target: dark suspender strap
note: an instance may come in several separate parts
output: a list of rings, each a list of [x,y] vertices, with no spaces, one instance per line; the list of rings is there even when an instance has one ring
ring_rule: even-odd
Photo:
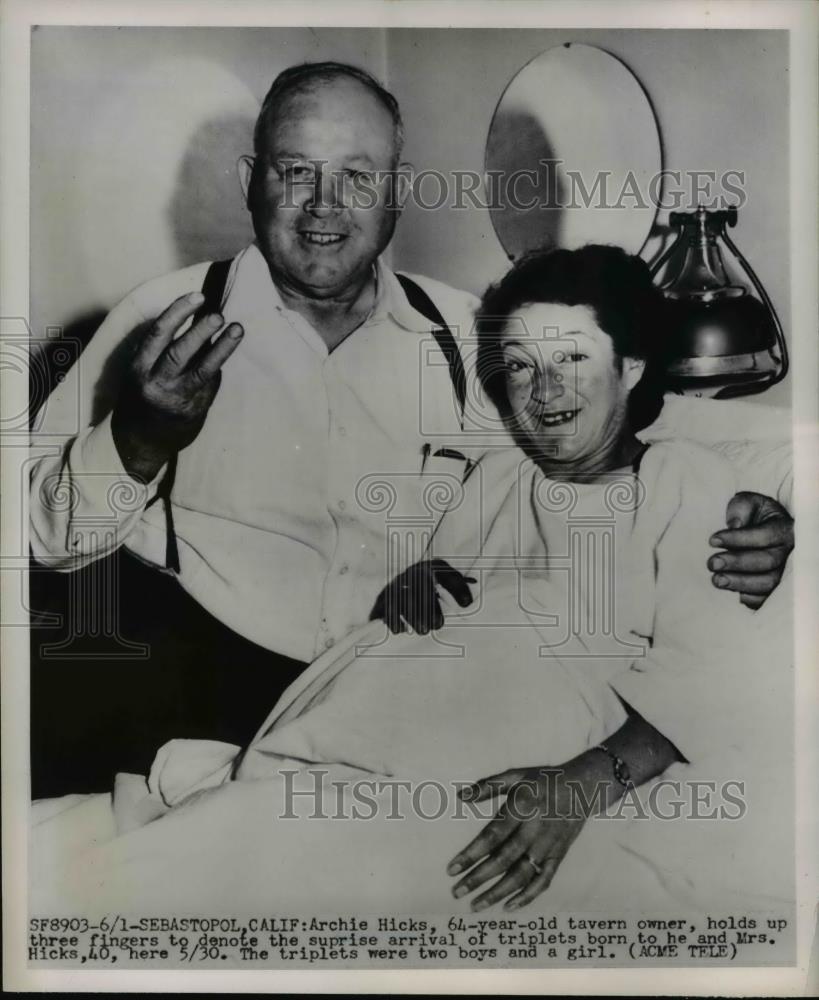
[[[424,289],[405,275],[396,274],[409,303],[413,308],[435,324],[432,333],[449,366],[450,377],[460,410],[462,430],[466,398],[466,374],[462,358],[456,341],[444,318]]]
[[[179,455],[175,453],[170,459],[164,476],[158,488],[157,494],[161,497],[164,509],[166,530],[166,569],[178,573],[181,569],[170,494],[175,480]]]
[[[213,262],[209,267],[200,290],[204,297],[204,302],[193,318],[195,323],[208,314],[220,311],[225,288],[232,261],[232,259]]]
[[[177,471],[178,455],[174,455],[169,461],[165,474],[158,486],[156,495],[151,501],[161,500],[164,508],[166,529],[166,569],[178,573],[181,569],[171,501],[171,495]],[[220,311],[227,279],[232,261],[224,260],[212,263],[207,270],[201,289],[205,301],[192,319],[194,324],[208,314]]]

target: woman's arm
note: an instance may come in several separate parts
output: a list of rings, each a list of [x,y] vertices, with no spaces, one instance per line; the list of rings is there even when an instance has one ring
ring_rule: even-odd
[[[482,801],[504,793],[507,800],[483,831],[447,865],[447,873],[454,876],[471,869],[452,889],[457,899],[502,875],[499,881],[471,902],[475,912],[506,899],[503,909],[512,910],[527,904],[548,888],[559,866],[589,816],[597,814],[617,802],[631,786],[639,786],[684,759],[675,746],[629,706],[627,722],[602,745],[585,751],[560,767],[529,767],[503,772],[468,786],[461,794],[470,801]]]
[[[690,445],[650,448],[640,468],[647,501],[640,507],[630,542],[635,569],[644,565],[645,577],[654,576],[653,610],[646,605],[642,628],[651,629],[652,646],[609,682],[630,714],[622,727],[605,742],[610,754],[592,747],[559,768],[535,767],[515,769],[477,783],[477,797],[486,799],[515,790],[514,802],[524,803],[513,812],[509,799],[482,833],[450,863],[449,874],[457,875],[486,858],[454,887],[461,897],[492,877],[503,876],[499,883],[472,904],[480,909],[506,898],[509,909],[526,904],[546,888],[589,815],[617,801],[627,790],[614,773],[614,756],[623,759],[635,787],[648,781],[674,763],[722,754],[725,747],[738,744],[748,729],[747,702],[758,701],[758,672],[748,668],[746,652],[754,618],[732,594],[713,590],[701,570],[708,551],[701,525],[711,523],[735,489],[731,469],[717,456]]]

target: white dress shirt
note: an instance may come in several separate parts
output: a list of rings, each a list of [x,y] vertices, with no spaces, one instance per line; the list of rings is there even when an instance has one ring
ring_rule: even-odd
[[[459,415],[447,366],[430,333],[432,323],[412,308],[394,274],[378,262],[376,302],[368,319],[332,352],[303,316],[285,308],[255,243],[240,253],[230,269],[222,309],[226,321],[243,324],[245,338],[223,369],[222,382],[199,436],[180,454],[171,500],[184,588],[213,615],[250,640],[293,658],[310,660],[368,617],[383,584],[419,557],[440,511],[441,497],[429,496],[429,465],[421,478],[425,452],[432,453],[459,431]],[[110,411],[118,353],[130,332],[155,318],[177,297],[200,288],[208,265],[203,263],[151,281],[128,295],[108,316],[74,368],[48,400],[36,422],[31,499],[31,544],[36,559],[60,569],[75,569],[123,545],[149,563],[165,566],[166,520],[162,502],[147,507],[163,474],[144,487],[126,474],[111,436]],[[428,279],[419,278],[456,335],[471,324],[476,299]],[[437,463],[454,482],[462,475],[461,462],[438,458]]]

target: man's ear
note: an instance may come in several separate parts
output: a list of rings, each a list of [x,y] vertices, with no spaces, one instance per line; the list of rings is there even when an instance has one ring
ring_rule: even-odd
[[[402,211],[412,191],[414,176],[414,166],[408,162],[401,162],[394,172],[393,206],[398,212]]]
[[[237,170],[244,200],[249,207],[248,203],[250,186],[255,161],[255,157],[247,154],[241,156],[237,164]]]
[[[646,363],[644,359],[639,359],[625,356],[622,360],[622,369],[627,391],[631,391],[635,387],[642,377],[645,370]]]

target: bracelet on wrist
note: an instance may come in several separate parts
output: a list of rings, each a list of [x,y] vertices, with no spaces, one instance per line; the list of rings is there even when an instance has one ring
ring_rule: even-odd
[[[633,787],[633,783],[628,765],[624,759],[612,751],[605,743],[602,743],[593,748],[599,750],[607,755],[612,760],[614,776],[618,783],[627,789]]]

